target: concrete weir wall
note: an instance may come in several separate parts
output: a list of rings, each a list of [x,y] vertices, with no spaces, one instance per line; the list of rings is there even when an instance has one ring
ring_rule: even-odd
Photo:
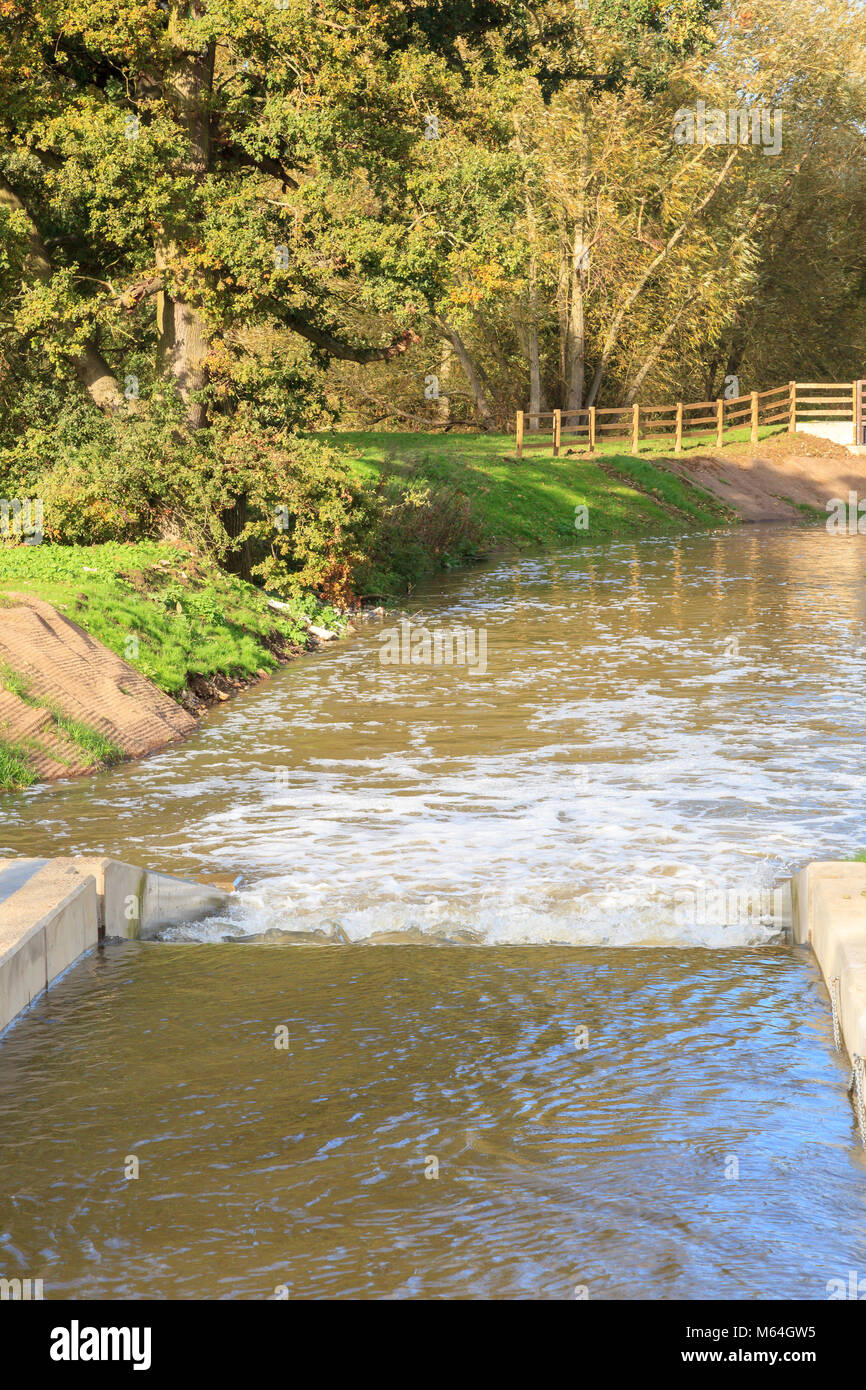
[[[85,951],[105,938],[145,938],[154,936],[163,927],[217,913],[225,907],[229,896],[217,888],[146,870],[106,857],[78,858],[0,860],[0,1032]]]
[[[850,1059],[866,1057],[866,863],[848,862],[817,862],[809,865],[792,879],[792,930],[795,943],[811,945],[823,973],[828,990],[838,1009],[840,1032]]]

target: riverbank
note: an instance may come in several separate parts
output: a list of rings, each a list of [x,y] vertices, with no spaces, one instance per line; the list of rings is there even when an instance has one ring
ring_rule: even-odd
[[[277,603],[256,586],[224,571],[211,559],[182,544],[146,540],[92,545],[21,545],[0,547],[0,610],[43,602],[144,680],[140,718],[121,719],[123,678],[106,658],[93,657],[114,693],[95,704],[83,663],[78,676],[40,669],[40,642],[20,636],[28,626],[26,615],[0,622],[8,640],[0,648],[0,788],[27,785],[41,778],[78,775],[161,747],[189,732],[209,707],[265,678],[287,661],[351,629],[346,617],[311,594]],[[746,519],[815,520],[822,514],[817,505],[829,486],[846,493],[861,464],[828,445],[829,461],[797,457],[797,441],[764,440],[759,459],[738,456],[736,444],[720,458],[634,457],[607,446],[591,458],[570,447],[557,459],[531,438],[519,462],[509,436],[396,434],[381,432],[318,436],[340,452],[359,481],[374,490],[396,484],[424,500],[423,523],[402,533],[391,549],[384,593],[361,593],[363,602],[398,601],[435,574],[496,554],[718,528]],[[75,642],[72,627],[59,627],[43,615],[56,640]],[[159,691],[172,703],[157,711]],[[181,730],[173,710],[188,717]]]
[[[264,678],[281,665],[351,627],[343,616],[311,594],[279,603],[187,546],[149,540],[91,545],[21,545],[0,547],[0,686],[0,788],[27,785],[39,779],[78,775],[155,750],[191,731],[206,709]],[[610,457],[601,464],[544,458],[516,467],[506,437],[378,435],[334,436],[358,477],[369,483],[399,481],[431,497],[426,524],[404,536],[392,552],[385,594],[362,594],[367,602],[405,597],[422,579],[503,549],[517,550],[727,524],[734,514],[706,491],[642,460]],[[34,637],[33,620],[53,639],[54,656]],[[468,514],[470,525],[455,532],[453,522]],[[79,651],[82,633],[94,643],[88,652]],[[126,695],[135,674],[137,697]]]
[[[89,546],[23,545],[0,549],[0,789],[78,775],[154,751],[192,732],[206,709],[267,676],[285,662],[317,645],[320,638],[345,629],[336,612],[309,595],[274,609],[260,590],[219,569],[213,562],[175,545],[146,542]]]
[[[512,436],[485,434],[454,435],[376,432],[342,432],[317,437],[340,450],[361,480],[370,483],[383,478],[427,489],[433,494],[456,494],[467,500],[483,551],[548,547],[568,542],[580,544],[682,529],[707,529],[737,521],[736,511],[693,479],[679,477],[663,465],[619,451],[594,458],[572,456],[571,451],[558,458],[529,438],[523,460],[516,460]],[[450,568],[468,556],[437,554],[432,548],[419,555],[419,579],[435,568]],[[578,527],[579,509],[585,509],[585,525]]]

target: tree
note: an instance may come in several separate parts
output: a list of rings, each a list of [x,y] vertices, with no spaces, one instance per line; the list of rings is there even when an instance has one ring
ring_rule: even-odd
[[[416,337],[405,285],[382,274],[381,240],[370,229],[393,226],[431,95],[458,70],[466,43],[480,43],[505,20],[505,8],[482,0],[449,7],[395,2],[381,12],[355,0],[203,0],[49,1],[36,12],[18,0],[7,0],[0,13],[4,49],[0,67],[5,112],[2,199],[8,253],[16,259],[21,278],[4,308],[26,351],[48,357],[58,371],[72,365],[100,410],[126,409],[122,362],[133,352],[154,348],[156,377],[175,381],[192,429],[203,427],[214,404],[213,382],[238,355],[238,331],[259,323],[281,323],[329,356],[366,363],[404,355]],[[360,266],[365,283],[352,285],[345,243],[354,231],[365,244]],[[358,317],[378,315],[378,332],[352,337]],[[355,302],[341,305],[339,292],[348,285]]]

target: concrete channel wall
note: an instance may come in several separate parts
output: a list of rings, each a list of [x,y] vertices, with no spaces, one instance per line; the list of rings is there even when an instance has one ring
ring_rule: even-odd
[[[0,860],[0,1032],[84,952],[106,938],[149,938],[168,925],[197,919],[224,910],[229,895],[217,888],[150,871],[106,857]]]
[[[792,879],[792,930],[795,943],[812,947],[838,1011],[840,1032],[850,1059],[866,1056],[866,863],[846,862],[816,862],[809,865]]]

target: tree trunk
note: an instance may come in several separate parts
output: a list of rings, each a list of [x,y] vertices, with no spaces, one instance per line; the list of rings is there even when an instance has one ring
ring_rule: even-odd
[[[126,400],[117,380],[109,367],[93,344],[86,344],[82,353],[74,359],[74,365],[77,375],[95,404],[103,413],[114,414],[127,410],[132,410],[132,403]]]
[[[530,319],[527,331],[527,344],[530,379],[529,406],[530,415],[529,431],[538,432],[540,423],[536,415],[545,409],[545,405],[541,379],[538,331],[537,302],[537,290],[535,280],[535,264],[534,259],[531,266],[530,297]]]
[[[441,345],[440,363],[438,371],[439,393],[436,405],[436,416],[438,421],[444,424],[450,419],[450,399],[446,383],[450,381],[452,350],[450,343],[443,338]]]
[[[589,250],[586,237],[586,195],[588,175],[588,152],[584,135],[578,186],[578,203],[571,244],[571,260],[569,270],[569,292],[566,328],[566,353],[565,410],[582,409],[585,383],[585,309],[584,298],[588,266]]]
[[[222,513],[221,519],[227,534],[233,541],[237,541],[246,526],[248,518],[248,500],[246,495],[242,493],[235,500],[231,507]],[[229,550],[223,562],[225,569],[247,581],[251,579],[252,552],[250,542],[247,540]]]
[[[481,372],[474,362],[459,333],[454,327],[440,319],[438,321],[441,332],[452,348],[465,375],[474,400],[477,414],[484,429],[490,429],[493,424],[493,410],[486,391]]]
[[[193,430],[202,428],[207,422],[207,407],[201,397],[208,380],[206,362],[209,346],[209,341],[203,319],[188,300],[171,297],[163,291],[158,295],[157,320],[159,335],[158,353],[163,369],[173,377],[186,407],[187,421]]]
[[[157,322],[159,334],[158,353],[163,370],[173,377],[187,409],[187,422],[192,429],[199,429],[207,423],[207,408],[202,396],[208,382],[207,359],[210,343],[206,322],[196,302],[195,284],[189,291],[172,294],[160,291],[157,308]],[[179,6],[175,5],[170,14],[169,33],[175,41],[176,57],[168,77],[167,94],[189,142],[189,153],[184,166],[199,184],[207,174],[211,159],[210,104],[213,85],[215,46],[211,41],[200,54],[184,51],[178,28]],[[177,244],[169,239],[157,246],[157,265],[170,273],[180,259]],[[197,3],[193,8],[197,12],[203,8]]]
[[[533,417],[546,408],[541,380],[538,325],[538,260],[536,251],[537,241],[537,222],[528,182],[524,180],[524,199],[530,250],[528,290],[528,319],[525,336],[518,324],[518,333],[527,358],[529,369],[529,416],[528,427],[530,431],[539,432],[539,420]],[[518,119],[515,113],[513,118],[516,147],[522,160],[524,156]]]

